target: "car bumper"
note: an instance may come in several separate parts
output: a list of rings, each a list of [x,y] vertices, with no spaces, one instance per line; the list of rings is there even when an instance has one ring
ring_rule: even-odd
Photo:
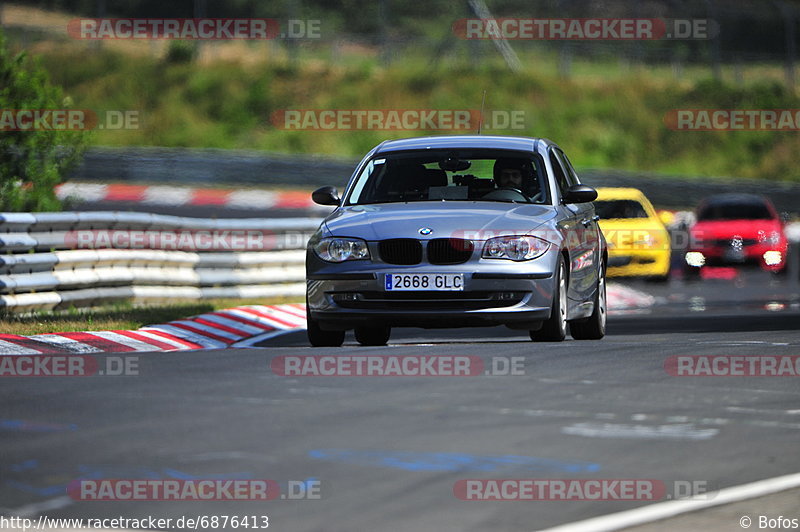
[[[775,247],[763,245],[745,246],[741,251],[735,251],[728,247],[712,247],[691,249],[686,253],[701,253],[703,257],[703,265],[714,266],[757,265],[766,270],[773,271],[779,271],[785,268],[788,248]]]
[[[664,276],[669,273],[670,265],[670,253],[666,251],[659,251],[642,250],[640,251],[627,251],[615,252],[609,251],[609,255],[607,267],[607,274],[609,277],[622,276]]]
[[[384,289],[384,272],[351,272],[333,276],[322,274],[310,275],[307,282],[308,311],[311,318],[317,320],[322,328],[335,329],[346,329],[377,322],[386,325],[431,328],[506,325],[516,328],[535,328],[537,324],[550,317],[554,284],[552,273],[464,273],[464,291],[411,291],[389,292]]]

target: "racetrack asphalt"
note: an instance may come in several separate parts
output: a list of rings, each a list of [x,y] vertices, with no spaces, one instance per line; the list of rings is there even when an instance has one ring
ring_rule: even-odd
[[[463,501],[454,496],[454,485],[464,479],[651,479],[666,487],[665,501],[688,482],[709,491],[800,471],[800,388],[796,377],[675,377],[665,369],[665,360],[674,355],[800,356],[800,290],[795,280],[750,271],[736,280],[631,284],[656,296],[657,304],[649,313],[611,315],[607,337],[600,341],[568,341],[558,344],[532,343],[517,332],[500,329],[400,330],[385,347],[359,347],[349,337],[343,348],[311,349],[300,331],[271,339],[268,346],[252,349],[136,354],[136,375],[69,378],[6,378],[2,384],[0,513],[65,517],[171,517],[207,515],[269,515],[270,530],[513,531],[536,530],[646,505],[652,501]],[[289,481],[320,487],[320,498],[264,501],[92,501],[66,496],[66,486],[77,479],[274,479],[286,495]],[[278,357],[296,355],[419,355],[481,357],[486,369],[522,356],[523,375],[482,375],[467,377],[283,377],[269,366]],[[703,530],[741,530],[735,508],[723,507],[693,517],[706,519]],[[787,507],[764,502],[764,512]]]

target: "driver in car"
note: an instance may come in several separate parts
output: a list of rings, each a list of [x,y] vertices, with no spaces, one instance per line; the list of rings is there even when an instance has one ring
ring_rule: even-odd
[[[495,184],[499,188],[503,187],[512,188],[520,191],[528,197],[532,197],[538,192],[534,175],[534,171],[531,162],[524,159],[515,159],[504,158],[496,160],[493,169],[493,176]]]

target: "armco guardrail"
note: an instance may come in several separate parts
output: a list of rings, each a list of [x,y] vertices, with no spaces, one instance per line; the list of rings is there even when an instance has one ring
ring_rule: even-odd
[[[139,147],[114,148],[106,147],[91,147],[86,153],[81,164],[72,174],[73,179],[104,183],[190,184],[196,186],[205,184],[238,186],[247,185],[263,187],[286,185],[311,188],[323,185],[331,185],[343,188],[357,165],[358,159],[338,158],[329,156],[293,155],[240,150]],[[766,180],[723,178],[690,178],[608,169],[583,169],[579,174],[583,182],[593,186],[633,187],[641,189],[658,207],[674,209],[692,208],[706,196],[727,192],[748,192],[766,195],[772,199],[779,210],[800,215],[800,184],[795,182],[779,182]]]
[[[263,219],[200,219],[143,213],[101,212],[66,212],[62,213],[0,213],[0,307],[15,312],[32,310],[91,306],[115,300],[166,300],[178,298],[198,299],[223,297],[242,298],[301,295],[305,292],[304,274],[305,244],[321,220],[314,218]]]

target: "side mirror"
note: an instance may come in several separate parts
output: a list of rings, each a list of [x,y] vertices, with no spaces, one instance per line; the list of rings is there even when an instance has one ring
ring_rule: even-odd
[[[332,186],[324,186],[319,188],[312,193],[312,200],[316,203],[321,205],[338,206],[341,200],[339,197],[337,188]]]
[[[564,203],[586,203],[594,201],[597,197],[597,191],[593,188],[587,185],[581,184],[577,184],[569,187],[562,199]]]

